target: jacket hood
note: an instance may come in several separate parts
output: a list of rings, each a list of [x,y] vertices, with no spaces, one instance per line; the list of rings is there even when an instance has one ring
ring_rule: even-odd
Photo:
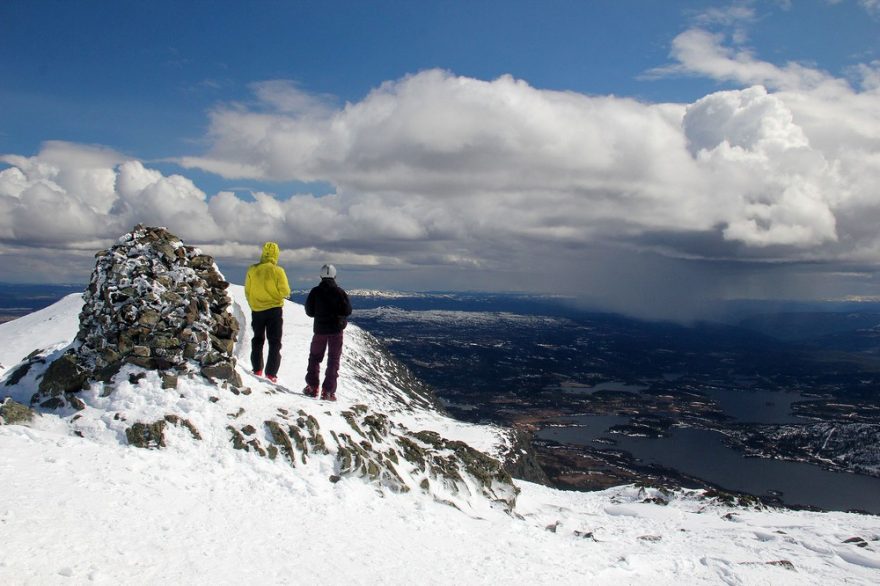
[[[279,258],[280,249],[277,243],[271,242],[266,242],[263,247],[263,249],[260,261],[261,263],[270,262],[276,265]]]

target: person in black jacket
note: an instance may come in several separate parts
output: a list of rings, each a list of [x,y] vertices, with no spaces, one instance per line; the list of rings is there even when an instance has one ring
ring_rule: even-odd
[[[337,378],[343,344],[343,331],[347,325],[347,318],[352,312],[351,303],[345,291],[336,284],[336,268],[332,265],[324,265],[321,269],[321,283],[310,291],[305,304],[306,315],[314,318],[313,334],[306,377],[307,385],[303,392],[308,396],[317,397],[320,378],[320,365],[328,348],[329,352],[321,393],[322,400],[336,401]]]

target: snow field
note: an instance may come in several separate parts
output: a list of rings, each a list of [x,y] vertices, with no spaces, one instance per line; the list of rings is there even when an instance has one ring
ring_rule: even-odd
[[[413,495],[383,494],[357,478],[333,484],[312,468],[290,469],[243,452],[209,455],[195,450],[184,458],[178,450],[154,451],[100,443],[47,430],[10,426],[0,428],[0,483],[4,496],[0,509],[0,582],[6,584],[217,583],[432,584],[645,584],[790,584],[877,583],[878,555],[841,542],[855,534],[876,535],[876,518],[844,514],[732,510],[689,499],[675,500],[667,507],[641,503],[637,489],[624,488],[597,493],[565,493],[523,482],[516,519],[500,512],[476,519],[453,508]],[[794,570],[766,562],[789,560]],[[578,537],[573,531],[592,532],[592,537]]]

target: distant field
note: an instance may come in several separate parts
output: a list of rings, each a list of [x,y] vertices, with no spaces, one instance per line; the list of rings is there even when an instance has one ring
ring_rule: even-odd
[[[36,285],[0,283],[0,323],[7,322],[44,308],[72,293],[81,293],[85,287],[81,285]]]
[[[30,309],[17,311],[12,311],[0,309],[0,324],[8,322],[28,314],[28,313],[32,313]]]

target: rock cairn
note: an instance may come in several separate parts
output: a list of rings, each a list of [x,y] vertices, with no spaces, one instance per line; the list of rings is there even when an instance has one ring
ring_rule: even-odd
[[[242,384],[236,372],[233,349],[239,326],[237,321],[228,310],[231,301],[226,291],[229,285],[217,268],[213,258],[184,243],[164,228],[138,225],[110,248],[96,253],[97,263],[85,294],[78,335],[73,346],[48,368],[32,401],[50,407],[77,402],[71,395],[93,380],[110,382],[124,365],[131,364],[142,368],[161,371],[164,387],[175,388],[179,374],[194,373],[223,381],[237,389]]]

